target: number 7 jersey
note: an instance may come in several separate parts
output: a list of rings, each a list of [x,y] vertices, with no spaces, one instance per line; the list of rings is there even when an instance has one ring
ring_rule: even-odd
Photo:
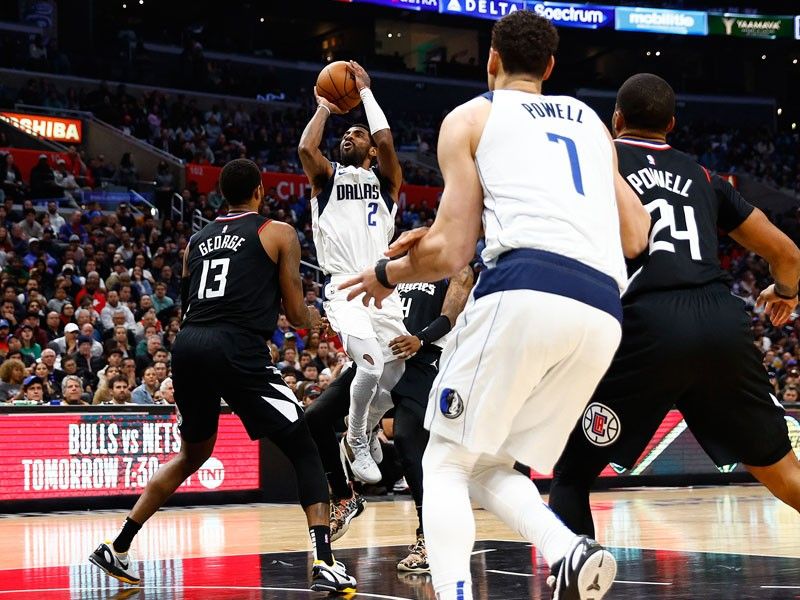
[[[269,336],[276,326],[281,299],[277,266],[267,254],[259,237],[262,229],[269,223],[268,219],[254,212],[246,212],[217,218],[191,237],[187,250],[190,285],[188,306],[184,308],[183,325],[234,325],[264,336]]]
[[[621,290],[626,280],[614,186],[613,148],[606,130],[595,112],[580,100],[566,96],[549,96],[514,90],[496,90],[483,95],[493,104],[475,153],[475,160],[484,195],[483,221],[486,245],[481,257],[489,268],[493,267],[497,258],[509,250],[525,248],[547,251],[576,260],[614,278]]]
[[[319,264],[326,274],[331,275],[358,273],[372,266],[383,257],[394,234],[396,206],[388,194],[386,182],[380,178],[377,168],[367,169],[332,162],[333,173],[321,191],[311,199],[312,231]]]
[[[716,281],[728,282],[731,276],[721,268],[718,257],[718,229],[733,231],[753,212],[753,207],[726,181],[710,173],[689,156],[664,143],[626,137],[615,140],[617,150],[619,171],[638,196],[652,218],[648,249],[627,265],[630,277],[624,300],[628,302],[637,295],[652,291],[682,289],[701,286]]]

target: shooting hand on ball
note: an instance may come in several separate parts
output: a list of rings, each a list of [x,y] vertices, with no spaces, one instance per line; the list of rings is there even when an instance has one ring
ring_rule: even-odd
[[[363,89],[370,87],[370,78],[366,70],[355,61],[351,60],[348,65],[348,71],[353,77],[356,83],[356,87],[359,92]]]
[[[316,86],[314,88],[314,94],[317,106],[323,106],[328,110],[330,114],[336,114],[341,115],[346,113],[336,105],[318,94]]]

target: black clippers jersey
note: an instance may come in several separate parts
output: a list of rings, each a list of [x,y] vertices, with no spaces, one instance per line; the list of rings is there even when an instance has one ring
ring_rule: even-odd
[[[440,316],[448,286],[448,280],[441,280],[434,283],[401,283],[397,285],[397,290],[400,297],[404,315],[404,324],[409,333],[415,335],[430,324],[434,320]],[[432,343],[435,345],[441,347],[437,340]]]
[[[653,291],[697,287],[716,281],[729,281],[729,276],[720,266],[718,256],[718,229],[729,231],[737,228],[751,213],[753,208],[728,182],[717,176],[712,176],[689,156],[663,143],[629,138],[615,139],[619,170],[650,213],[652,218],[648,249],[639,257],[628,263],[629,285],[622,300],[627,301],[638,294]]]
[[[190,239],[188,264],[190,283],[189,301],[183,324],[233,324],[267,337],[275,329],[280,305],[280,290],[277,266],[266,253],[259,237],[259,232],[270,220],[252,212],[217,218]]]

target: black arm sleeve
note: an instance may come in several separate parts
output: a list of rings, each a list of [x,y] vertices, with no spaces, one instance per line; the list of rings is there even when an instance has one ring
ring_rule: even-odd
[[[724,231],[731,231],[740,226],[749,215],[753,212],[754,208],[729,182],[715,174],[710,181],[719,202],[718,224]]]
[[[190,290],[190,279],[187,275],[181,278],[181,288],[180,292],[181,302],[181,310],[185,311],[188,305]]]
[[[426,327],[418,333],[416,337],[425,344],[431,343],[441,338],[451,331],[452,327],[449,318],[444,315],[440,315]]]

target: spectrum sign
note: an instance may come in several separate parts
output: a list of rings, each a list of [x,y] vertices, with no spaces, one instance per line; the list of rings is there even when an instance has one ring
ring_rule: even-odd
[[[538,15],[547,18],[556,26],[577,28],[594,29],[613,26],[615,21],[614,6],[601,6],[567,3],[545,2],[527,2],[527,9],[533,11]]]

